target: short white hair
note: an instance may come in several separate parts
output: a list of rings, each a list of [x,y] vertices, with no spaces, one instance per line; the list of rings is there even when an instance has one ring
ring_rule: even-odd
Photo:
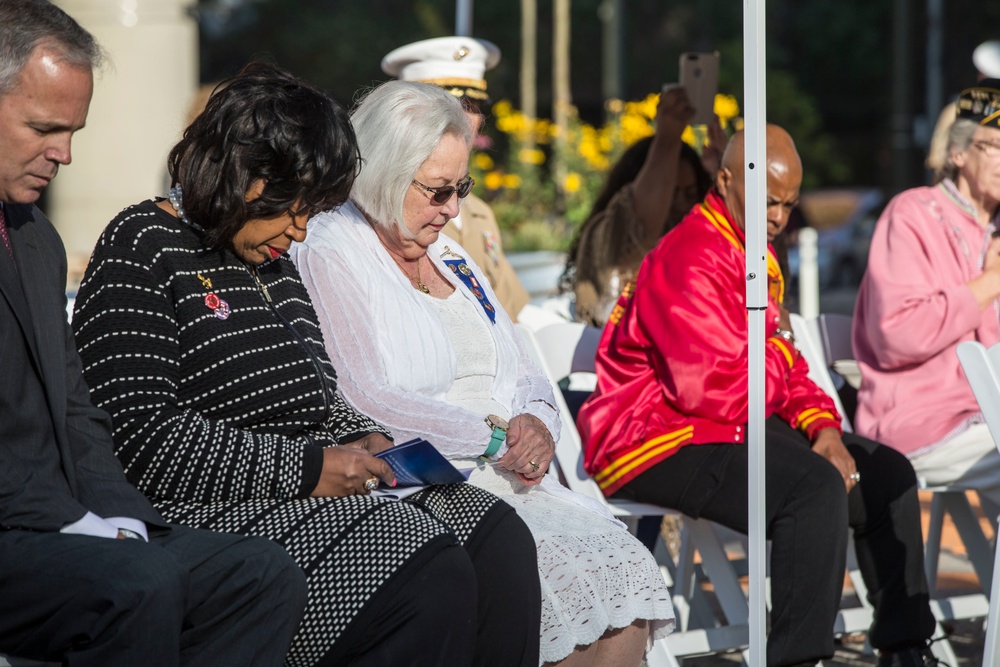
[[[944,178],[948,178],[955,182],[961,169],[954,163],[953,157],[956,153],[960,153],[969,149],[973,142],[973,137],[980,126],[977,122],[966,118],[957,118],[948,130],[948,138],[946,159],[936,176],[936,182]]]
[[[410,236],[403,219],[403,205],[406,194],[418,170],[447,134],[456,135],[469,147],[473,139],[470,123],[457,98],[435,85],[411,82],[391,81],[372,89],[358,104],[351,115],[361,157],[361,168],[351,191],[351,199],[374,223],[388,229],[395,225],[404,236]]]

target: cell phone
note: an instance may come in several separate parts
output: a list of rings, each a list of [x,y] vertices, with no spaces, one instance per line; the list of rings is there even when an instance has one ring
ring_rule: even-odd
[[[691,121],[692,125],[704,125],[714,122],[714,102],[718,86],[719,52],[686,52],[681,54],[679,64],[679,83],[685,88],[688,98],[695,110],[695,114]]]

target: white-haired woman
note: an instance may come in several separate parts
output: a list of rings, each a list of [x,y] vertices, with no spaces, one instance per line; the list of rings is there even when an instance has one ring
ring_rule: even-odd
[[[649,552],[614,519],[545,474],[553,457],[559,419],[547,380],[527,358],[511,322],[475,264],[455,242],[438,234],[472,186],[467,166],[473,131],[457,100],[436,86],[391,81],[368,94],[352,115],[364,164],[347,204],[309,220],[309,240],[293,254],[322,323],[326,345],[340,373],[340,388],[348,401],[388,428],[398,441],[424,436],[460,468],[473,469],[469,482],[493,491],[513,506],[535,535],[542,585],[541,663],[638,666],[649,641],[670,631],[674,620],[668,592]]]
[[[889,444],[908,456],[917,474],[932,485],[957,483],[976,489],[1000,506],[1000,458],[954,351],[960,341],[977,340],[988,346],[1000,342],[1000,239],[996,237],[1000,204],[1000,80],[988,79],[962,93],[957,103],[958,117],[950,127],[944,179],[935,186],[915,188],[902,193],[890,202],[877,224],[871,248],[867,272],[860,289],[855,312],[854,347],[863,375],[855,424],[861,434]]]

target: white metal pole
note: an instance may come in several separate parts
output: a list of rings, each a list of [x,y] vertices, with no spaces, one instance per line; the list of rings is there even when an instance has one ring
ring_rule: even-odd
[[[799,312],[807,321],[816,318],[819,314],[819,284],[818,261],[818,233],[812,227],[804,227],[799,230],[798,237],[799,261],[799,273],[798,277],[799,285]]]
[[[765,409],[764,338],[765,313],[767,304],[766,173],[765,139],[766,125],[765,50],[765,0],[745,0],[744,17],[744,87],[746,205],[745,209],[747,301],[749,329],[748,348],[748,416],[747,445],[749,449],[748,483],[749,571],[750,667],[763,667],[766,663],[765,601],[766,545],[764,514],[765,483],[764,478],[764,413]]]
[[[455,35],[471,37],[473,33],[472,27],[473,25],[473,0],[456,0],[456,26]]]

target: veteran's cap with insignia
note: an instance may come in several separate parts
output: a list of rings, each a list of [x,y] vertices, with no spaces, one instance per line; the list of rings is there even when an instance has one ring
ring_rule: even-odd
[[[984,79],[974,86],[962,91],[957,102],[958,118],[969,119],[983,126],[1000,128],[1000,79]]]
[[[500,49],[489,41],[469,37],[449,36],[418,41],[395,49],[383,58],[380,66],[384,72],[401,80],[437,84],[460,99],[464,98],[477,104],[489,103],[484,76],[486,71],[492,69],[500,62]]]

